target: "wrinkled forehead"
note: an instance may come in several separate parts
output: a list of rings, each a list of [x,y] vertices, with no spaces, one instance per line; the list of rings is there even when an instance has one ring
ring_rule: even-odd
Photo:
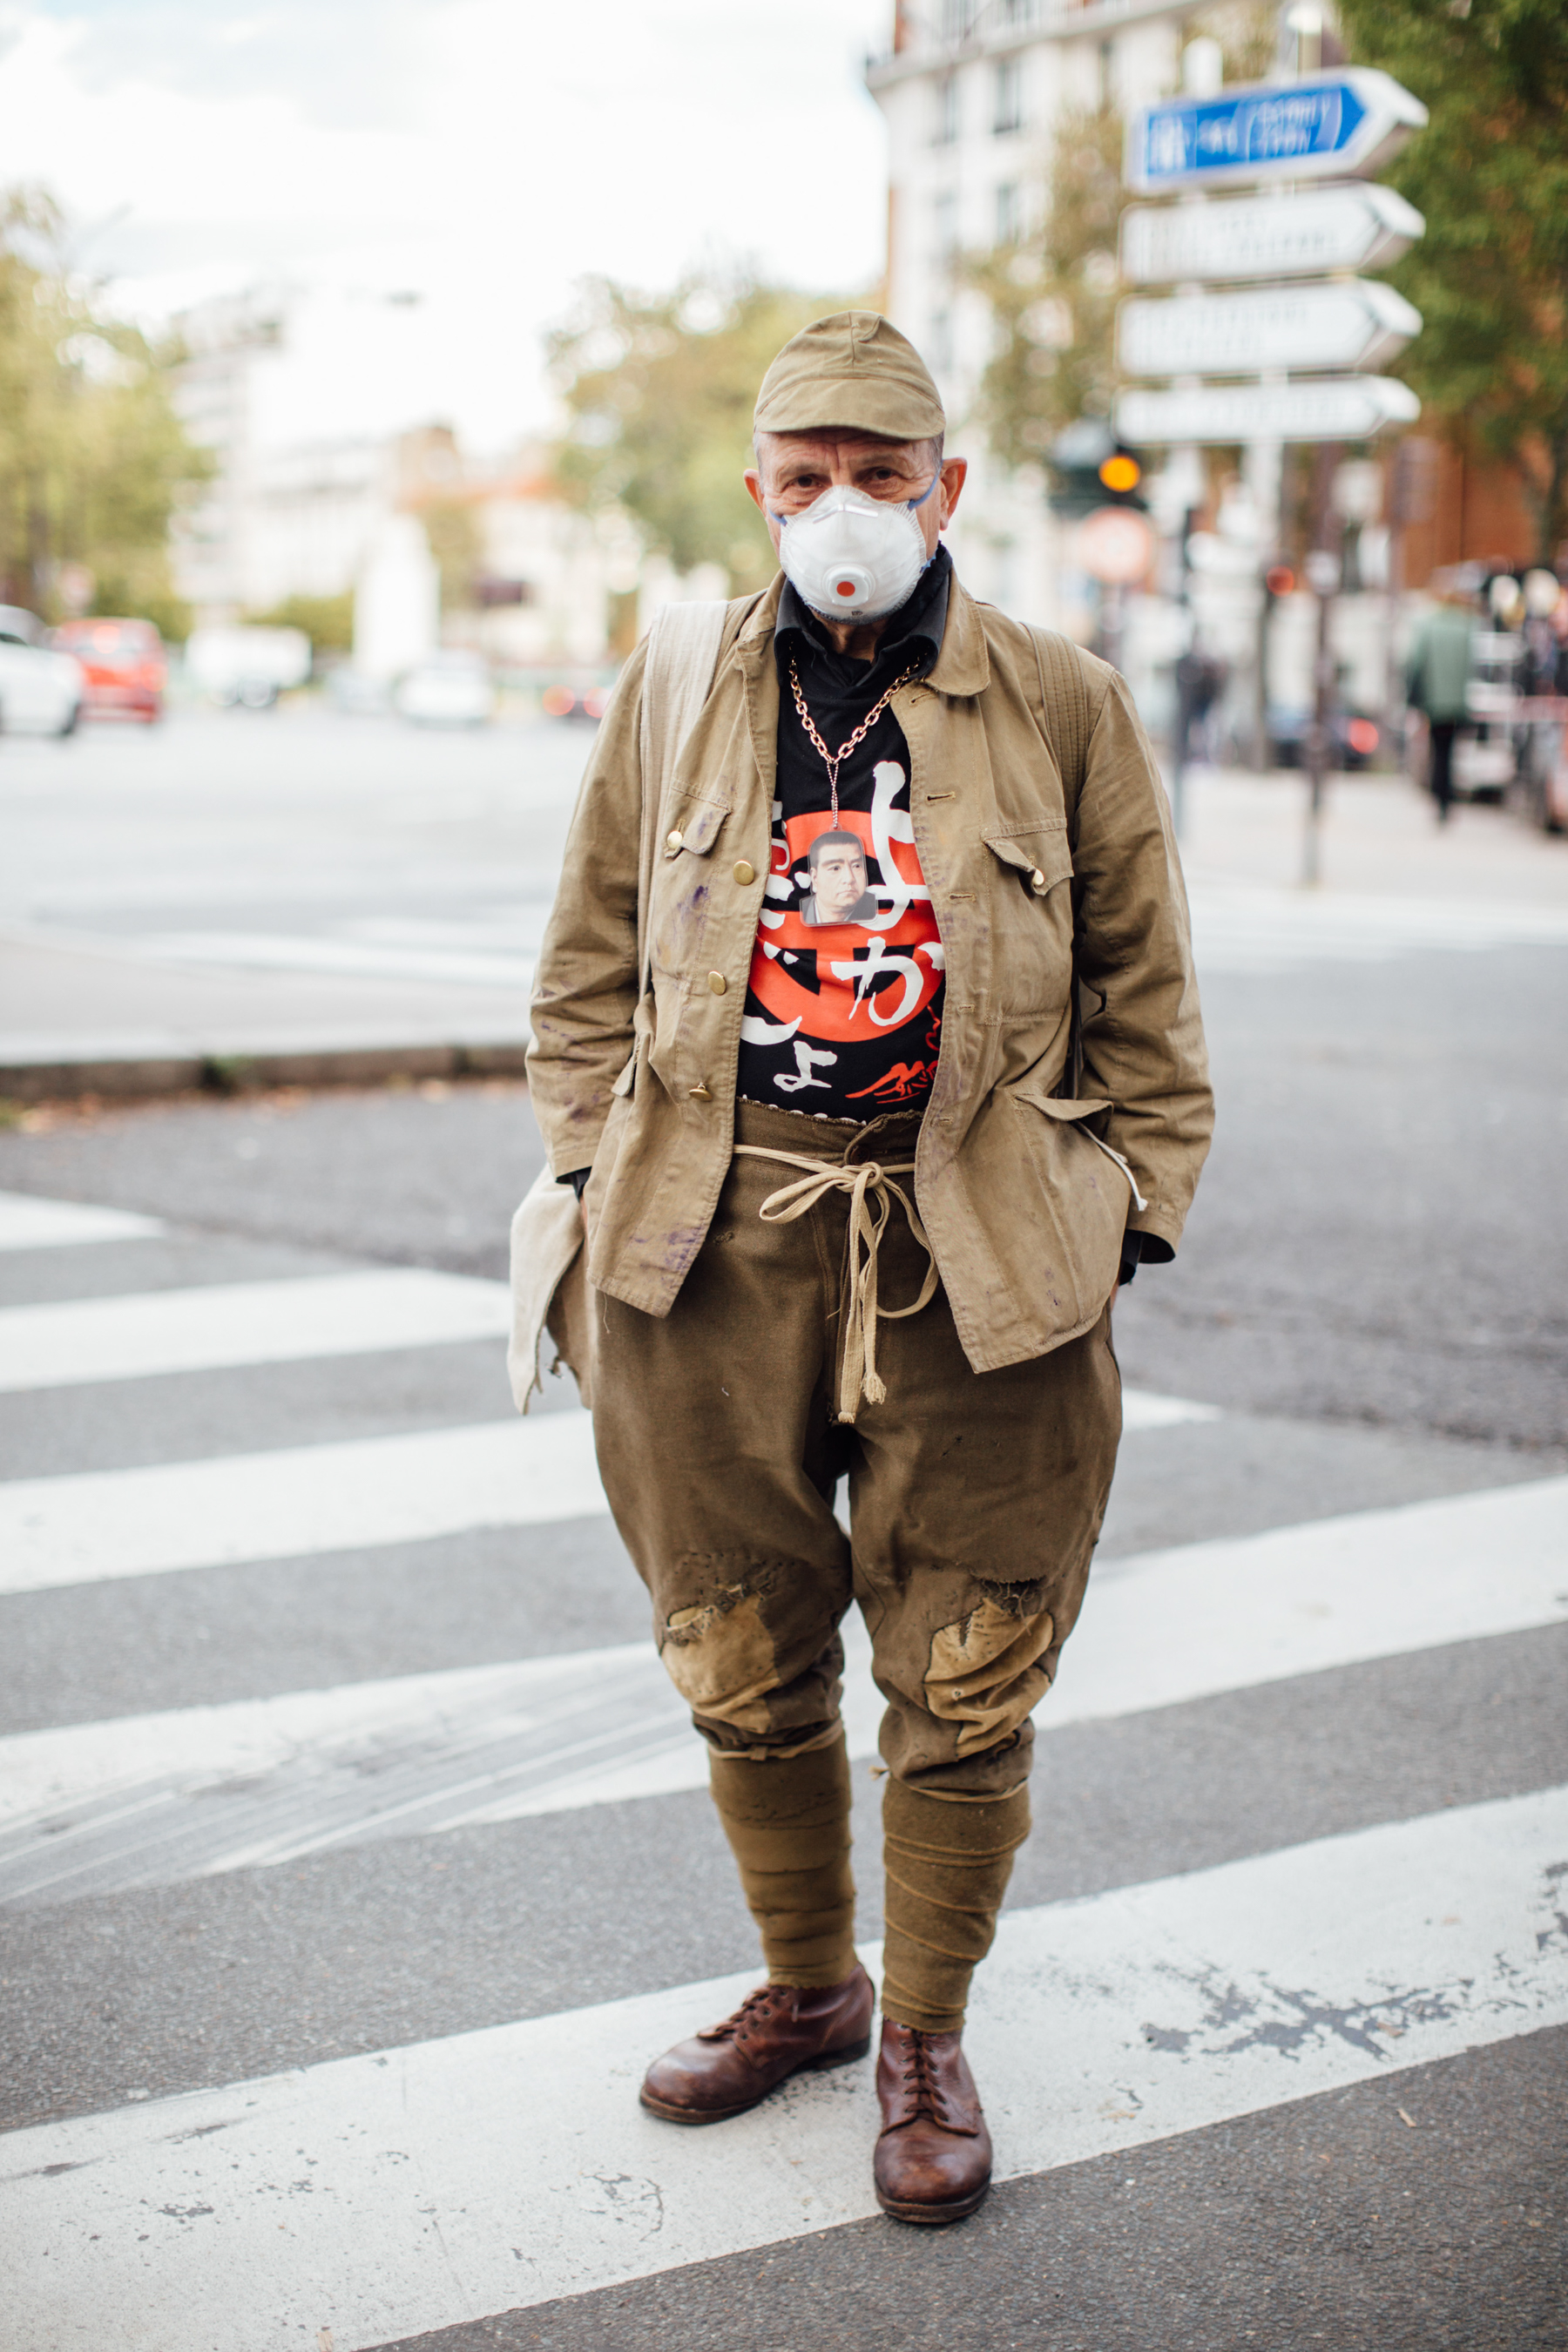
[[[852,464],[891,464],[913,476],[929,468],[932,444],[930,439],[901,441],[846,428],[826,427],[804,432],[759,432],[755,437],[758,458],[765,474],[782,473],[799,467],[829,462],[835,455],[841,455]]]

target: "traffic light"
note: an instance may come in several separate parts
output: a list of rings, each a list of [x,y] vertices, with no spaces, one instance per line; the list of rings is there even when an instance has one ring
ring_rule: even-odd
[[[1080,518],[1107,506],[1147,507],[1141,491],[1142,467],[1138,456],[1117,441],[1108,419],[1089,417],[1079,420],[1058,436],[1048,455],[1053,478],[1048,500],[1053,510],[1063,517]]]

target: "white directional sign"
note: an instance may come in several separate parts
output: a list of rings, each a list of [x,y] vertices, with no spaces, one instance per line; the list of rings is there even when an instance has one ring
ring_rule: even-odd
[[[1117,324],[1118,360],[1123,372],[1135,375],[1243,374],[1286,370],[1333,370],[1377,366],[1393,357],[1421,328],[1420,313],[1385,284],[1351,280],[1230,293],[1182,295],[1169,299],[1131,299],[1120,305]]]
[[[1184,188],[1283,178],[1305,180],[1369,176],[1428,120],[1427,109],[1410,92],[1379,69],[1349,67],[1289,83],[1241,85],[1207,96],[1187,95],[1162,101],[1131,117],[1128,125],[1124,177],[1131,187],[1150,195]]]
[[[1414,422],[1420,413],[1420,400],[1405,384],[1384,377],[1365,376],[1268,384],[1205,384],[1187,390],[1129,390],[1116,403],[1115,425],[1118,437],[1132,446],[1211,443],[1352,441],[1370,437],[1385,425]]]
[[[1121,215],[1121,273],[1131,284],[1152,285],[1287,278],[1387,267],[1425,233],[1422,215],[1393,190],[1377,184],[1350,183],[1286,194],[1157,207],[1131,206]]]

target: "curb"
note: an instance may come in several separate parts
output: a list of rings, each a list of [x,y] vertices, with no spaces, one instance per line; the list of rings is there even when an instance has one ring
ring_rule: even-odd
[[[92,1096],[121,1100],[158,1097],[197,1091],[226,1097],[283,1086],[320,1087],[382,1083],[395,1076],[456,1078],[524,1076],[526,1040],[479,1044],[430,1044],[225,1053],[221,1052],[0,1062],[0,1099],[26,1104]]]

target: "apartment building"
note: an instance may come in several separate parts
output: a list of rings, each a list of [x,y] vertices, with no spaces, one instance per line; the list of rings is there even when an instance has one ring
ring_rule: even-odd
[[[993,327],[985,299],[962,281],[961,257],[1013,241],[1038,226],[1057,132],[1064,116],[1110,102],[1125,114],[1177,86],[1184,23],[1196,12],[1193,0],[1098,0],[1066,6],[1046,0],[896,0],[890,50],[868,63],[867,84],[886,117],[889,140],[888,310],[931,364],[951,421],[950,448],[970,458],[973,471],[951,538],[967,582],[977,593],[1017,616],[1088,634],[1092,603],[1088,584],[1072,577],[1066,538],[1047,508],[1040,477],[1008,477],[989,459],[973,415],[977,387],[992,350]]]

